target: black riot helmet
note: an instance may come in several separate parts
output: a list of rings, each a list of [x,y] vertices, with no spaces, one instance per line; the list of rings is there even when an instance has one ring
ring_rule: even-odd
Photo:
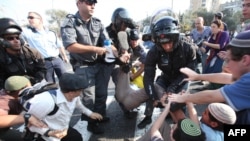
[[[172,17],[170,16],[164,16],[155,22],[151,27],[151,32],[153,39],[155,43],[160,44],[169,42],[173,42],[175,44],[179,39],[179,33],[180,35],[178,28],[178,21]]]
[[[132,29],[136,28],[137,27],[135,23],[130,16],[129,12],[124,8],[120,8],[122,7],[118,8],[113,12],[111,20],[113,22],[111,23],[115,25],[114,26],[116,30],[116,31],[120,31],[122,23],[125,23],[127,27],[131,28]]]
[[[0,18],[0,36],[3,36],[5,34],[16,34],[14,33],[20,34],[22,31],[21,27],[12,19],[10,18]]]

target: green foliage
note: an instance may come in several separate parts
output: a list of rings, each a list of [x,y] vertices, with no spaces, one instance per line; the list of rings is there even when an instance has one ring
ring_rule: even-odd
[[[185,11],[183,14],[179,14],[179,23],[181,31],[182,32],[184,32],[192,30],[194,27],[194,20],[199,16],[204,18],[204,25],[209,26],[210,26],[212,21],[213,21],[214,15],[216,13],[212,12],[208,12],[206,9],[202,9],[202,8],[198,10],[194,12],[193,12],[190,10]],[[237,30],[237,27],[239,27],[241,23],[242,15],[242,14],[241,10],[236,12],[234,12],[229,10],[225,10],[221,12],[223,12],[224,16],[222,20],[228,25],[228,29],[231,30]],[[143,27],[150,24],[150,18],[152,17],[148,17],[143,20],[142,21],[142,25]]]
[[[51,9],[46,11],[46,16],[47,14],[49,18],[48,22],[50,23],[49,28],[57,32],[59,36],[60,30],[60,26],[63,20],[66,16],[68,13],[66,11],[62,10]]]

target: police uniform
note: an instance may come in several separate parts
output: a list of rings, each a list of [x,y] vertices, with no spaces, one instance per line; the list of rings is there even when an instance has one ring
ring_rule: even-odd
[[[130,60],[134,61],[138,59],[140,59],[138,60],[144,64],[145,63],[147,52],[146,54],[145,50],[143,46],[139,44],[140,45],[138,45],[134,48],[132,48],[133,54],[132,55],[132,59]]]
[[[30,80],[32,84],[39,82],[44,79],[46,71],[45,65],[44,64],[44,60],[41,55],[38,51],[29,47],[25,45],[23,45],[21,50],[21,54],[18,56],[11,55],[5,51],[5,48],[0,47],[0,88],[3,88],[4,82],[9,76],[16,75],[23,75],[27,76]]]
[[[108,83],[110,76],[106,74],[108,70],[103,67],[102,57],[97,55],[98,54],[94,52],[80,53],[70,53],[70,61],[76,74],[84,76],[88,81],[82,83],[88,83],[88,88],[84,89],[83,101],[84,105],[93,111],[105,115],[106,113],[106,105],[107,93]],[[92,17],[88,22],[82,21],[80,15],[78,11],[75,15],[67,15],[65,20],[61,28],[61,32],[63,44],[67,50],[68,46],[74,43],[79,43],[79,44],[96,46],[103,47],[103,43],[105,39],[109,39],[108,35],[103,25],[99,19]]]
[[[186,76],[180,72],[180,68],[187,67],[193,70],[195,69],[196,63],[196,54],[195,49],[191,43],[184,39],[184,40],[180,38],[178,42],[177,47],[171,52],[166,52],[161,49],[156,43],[155,46],[151,48],[147,54],[144,71],[144,87],[146,92],[151,98],[155,100],[160,99],[160,97],[157,97],[156,91],[154,85],[154,80],[156,72],[156,65],[161,71],[161,75],[157,77],[156,82],[159,85],[163,88],[164,88],[166,92],[177,93],[178,93],[187,86],[187,83],[182,83],[183,79],[187,77]],[[148,106],[150,107],[145,110],[145,115],[151,116],[153,111],[153,107]]]

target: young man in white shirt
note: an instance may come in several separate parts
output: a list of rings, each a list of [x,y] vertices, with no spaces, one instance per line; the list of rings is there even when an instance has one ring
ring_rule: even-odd
[[[86,81],[86,79],[76,74],[68,73],[64,73],[59,80],[59,84],[60,88],[56,90],[51,91],[36,95],[30,100],[29,99],[30,107],[28,113],[32,114],[43,121],[48,125],[48,128],[39,128],[32,126],[29,128],[32,132],[36,132],[42,135],[40,140],[53,141],[68,141],[72,140],[77,141],[82,141],[82,137],[80,133],[76,130],[69,126],[70,120],[75,108],[78,108],[84,114],[85,114],[94,120],[102,120],[103,117],[99,114],[95,113],[88,109],[82,104],[79,96],[82,92],[83,89],[87,87],[83,81]],[[53,110],[56,105],[59,109],[52,115],[47,115]],[[55,132],[59,132],[55,137]]]

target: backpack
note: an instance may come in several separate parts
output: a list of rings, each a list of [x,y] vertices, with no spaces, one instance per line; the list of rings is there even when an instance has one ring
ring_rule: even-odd
[[[34,97],[34,96],[38,94],[42,94],[42,93],[47,91],[48,92],[50,93],[54,100],[55,101],[56,93],[56,89],[58,89],[58,85],[54,83],[50,83],[44,82],[46,83],[40,82],[42,83],[35,84],[33,87],[29,88],[26,89],[19,94],[19,101],[21,105],[22,105],[25,111],[28,111],[30,107],[30,105],[29,100]],[[48,114],[49,116],[53,115],[57,112],[59,108],[56,104],[56,102],[55,105],[52,111]]]
[[[29,100],[35,96],[35,95],[40,94],[41,94],[46,91],[50,93],[54,100],[55,101],[56,93],[56,89],[58,89],[58,88],[57,84],[53,83],[45,83],[41,82],[34,85],[33,87],[29,88],[26,89],[19,94],[19,101],[23,107],[25,111],[29,111],[28,110],[30,106]],[[32,132],[29,130],[28,125],[29,124],[25,123],[25,126],[22,137],[23,141],[38,141],[41,135],[37,134],[39,133]],[[56,101],[53,110],[47,115],[49,116],[53,115],[57,112],[59,108],[56,104]]]

